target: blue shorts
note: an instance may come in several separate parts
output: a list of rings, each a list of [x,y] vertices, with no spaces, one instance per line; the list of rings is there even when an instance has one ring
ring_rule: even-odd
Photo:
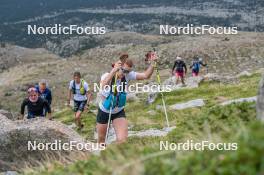
[[[83,101],[78,101],[74,100],[74,112],[80,111],[83,112],[86,104],[87,102],[87,100]]]

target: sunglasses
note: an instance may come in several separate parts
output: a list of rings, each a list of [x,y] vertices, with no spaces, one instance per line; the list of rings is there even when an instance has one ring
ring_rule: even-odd
[[[126,74],[130,73],[132,71],[127,69],[122,68],[121,67],[122,72]]]

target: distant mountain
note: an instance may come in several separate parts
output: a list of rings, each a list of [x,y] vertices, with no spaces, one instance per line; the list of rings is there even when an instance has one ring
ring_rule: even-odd
[[[0,21],[3,25],[0,26],[0,41],[27,47],[43,47],[49,49],[50,44],[55,45],[66,45],[63,43],[79,36],[73,35],[68,36],[62,35],[58,36],[36,35],[37,36],[27,35],[27,25],[52,26],[55,24],[61,24],[64,26],[68,26],[72,24],[78,25],[97,26],[105,26],[110,31],[126,31],[151,34],[159,34],[159,24],[165,24],[181,26],[188,24],[200,25],[205,24],[215,26],[238,26],[241,31],[264,31],[263,23],[264,25],[263,12],[264,2],[260,0],[224,0],[220,1],[216,0],[166,0],[164,1],[154,0],[66,0],[2,0],[0,3]],[[90,44],[80,46],[80,48],[91,48],[101,45],[97,41],[96,37],[85,36]],[[69,54],[60,56],[70,56]]]
[[[85,8],[92,8],[90,9],[98,8],[111,9],[129,7],[152,6],[173,6],[191,8],[201,7],[201,9],[208,7],[215,7],[223,9],[244,10],[252,11],[259,7],[263,7],[264,2],[260,0],[220,0],[222,1],[214,0],[162,0],[164,1],[156,0],[73,0],[11,0],[2,0],[0,3],[0,18],[1,22],[13,22],[19,20],[23,20],[34,17],[56,12],[62,12],[66,10],[72,9]]]

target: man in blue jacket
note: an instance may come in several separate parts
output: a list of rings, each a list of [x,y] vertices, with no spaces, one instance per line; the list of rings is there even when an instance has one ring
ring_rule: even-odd
[[[52,99],[52,95],[51,91],[48,87],[47,81],[43,79],[38,83],[38,85],[36,87],[37,93],[38,91],[39,97],[40,97],[48,102],[48,103],[51,107]],[[45,116],[47,112],[47,111],[45,108]]]
[[[199,76],[200,68],[202,66],[207,67],[207,64],[203,63],[203,62],[202,58],[200,58],[197,56],[196,55],[193,59],[192,63],[190,67],[191,70],[192,68],[192,76],[195,77]]]

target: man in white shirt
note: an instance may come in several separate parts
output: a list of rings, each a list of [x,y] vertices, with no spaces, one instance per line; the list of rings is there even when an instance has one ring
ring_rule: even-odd
[[[126,119],[125,110],[124,112],[126,97],[124,90],[130,80],[140,80],[149,79],[153,73],[154,69],[154,62],[157,58],[153,52],[150,57],[148,62],[149,66],[145,71],[141,73],[133,71],[133,63],[131,59],[126,59],[123,63],[120,61],[116,62],[113,68],[110,73],[106,73],[102,75],[100,84],[102,89],[101,94],[101,102],[99,103],[99,107],[97,117],[97,121],[98,143],[104,143],[107,130],[107,126],[110,112],[110,108],[112,107],[111,114],[111,119],[116,133],[117,143],[122,143],[126,141],[128,134],[128,123]],[[117,90],[113,84],[114,82],[117,87],[122,88]],[[103,87],[109,87],[110,84],[111,89],[105,90],[107,89]]]
[[[84,125],[81,122],[81,115],[85,108],[86,105],[86,103],[88,108],[89,104],[89,103],[91,99],[91,92],[90,94],[88,83],[81,79],[81,75],[80,72],[74,72],[73,80],[71,80],[69,85],[68,100],[67,104],[70,105],[70,101],[72,98],[72,96],[73,94],[74,106],[75,117],[74,115],[76,125],[81,129]]]

